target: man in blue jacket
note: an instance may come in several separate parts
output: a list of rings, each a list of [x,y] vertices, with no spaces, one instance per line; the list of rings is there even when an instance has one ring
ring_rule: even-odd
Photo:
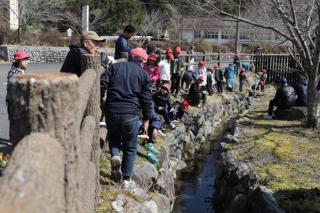
[[[107,138],[111,155],[111,165],[112,169],[111,174],[111,178],[116,182],[120,181],[122,177],[125,186],[132,183],[131,178],[133,172],[134,162],[136,157],[137,145],[137,138],[139,127],[139,117],[141,110],[143,117],[143,123],[145,134],[147,132],[152,111],[151,80],[147,73],[143,70],[142,65],[146,61],[148,56],[142,48],[137,48],[130,51],[129,56],[129,61],[112,64],[101,76],[101,94],[105,94],[107,90],[107,96],[104,109],[105,113],[108,132]],[[123,152],[123,158],[121,164],[120,153],[121,149]]]
[[[128,54],[132,49],[128,44],[128,40],[132,37],[135,32],[135,28],[131,25],[126,25],[128,26],[125,26],[123,33],[119,36],[116,42],[115,53],[114,57],[116,60],[124,57],[122,56],[127,53]]]

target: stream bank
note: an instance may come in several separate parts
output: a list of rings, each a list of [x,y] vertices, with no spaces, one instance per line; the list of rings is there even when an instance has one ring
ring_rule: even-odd
[[[164,131],[165,135],[160,137],[157,141],[157,147],[160,152],[158,156],[159,162],[156,166],[139,157],[136,162],[135,170],[133,178],[137,184],[135,188],[127,190],[123,190],[120,186],[114,184],[109,180],[110,168],[110,164],[106,159],[101,163],[103,167],[101,170],[103,192],[102,201],[97,212],[106,212],[110,211],[121,212],[172,212],[176,197],[176,193],[174,184],[177,176],[177,172],[181,170],[187,166],[186,162],[194,157],[195,154],[206,141],[209,136],[215,129],[217,125],[221,120],[231,115],[245,112],[250,104],[253,102],[253,98],[249,96],[247,92],[241,93],[228,93],[218,96],[212,96],[208,98],[208,102],[205,109],[191,108],[188,113],[184,116],[180,122],[176,123],[176,129],[172,131]],[[207,201],[211,202],[212,195]]]

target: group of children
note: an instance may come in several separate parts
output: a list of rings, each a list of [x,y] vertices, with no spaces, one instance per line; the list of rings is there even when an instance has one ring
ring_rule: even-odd
[[[228,91],[233,87],[232,83],[238,74],[239,82],[239,90],[242,91],[247,77],[246,73],[248,69],[253,70],[254,66],[252,62],[249,68],[245,65],[238,69],[239,61],[237,60],[223,71],[218,64],[214,64],[213,68],[207,67],[205,62],[201,60],[195,65],[186,66],[180,56],[181,48],[177,45],[173,50],[169,48],[165,50],[165,57],[161,58],[161,52],[156,52],[150,53],[148,59],[143,68],[151,78],[154,108],[152,119],[150,120],[149,137],[143,144],[150,152],[144,155],[152,162],[156,164],[157,158],[152,155],[151,152],[156,154],[158,152],[153,145],[153,139],[157,138],[158,132],[162,126],[161,120],[158,115],[161,115],[166,125],[172,130],[176,128],[172,121],[176,119],[181,119],[190,106],[196,106],[200,108],[206,104],[207,96],[215,93],[219,94],[223,93],[224,83],[226,78]],[[13,57],[13,65],[8,74],[8,81],[14,74],[21,74],[25,73],[28,63],[29,58],[26,52],[22,51],[17,51]],[[266,70],[263,69],[259,82],[255,87],[261,87],[262,92],[267,77]],[[173,101],[173,96],[177,98],[181,94],[182,101],[177,100]],[[180,93],[180,87],[184,92]],[[228,72],[233,69],[233,73]],[[8,105],[8,113],[10,108]]]

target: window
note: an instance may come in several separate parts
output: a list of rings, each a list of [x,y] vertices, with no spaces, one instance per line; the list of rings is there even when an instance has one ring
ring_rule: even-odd
[[[194,31],[194,38],[201,38],[201,31]]]
[[[250,38],[249,34],[245,32],[241,32],[240,35],[240,40],[250,40]]]
[[[221,35],[221,39],[226,40],[231,39],[230,32],[222,32]]]
[[[208,32],[210,31],[206,32],[205,31],[204,38],[209,39],[218,39],[218,32]]]

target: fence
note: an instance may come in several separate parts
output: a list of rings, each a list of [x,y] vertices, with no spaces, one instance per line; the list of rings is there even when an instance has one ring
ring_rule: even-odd
[[[100,57],[91,55],[83,55],[81,61],[83,73],[80,79],[74,75],[65,73],[46,73],[17,75],[10,80],[8,86],[9,106],[13,106],[9,112],[10,124],[10,136],[12,143],[16,146],[8,165],[0,179],[0,212],[55,212],[82,213],[94,212],[95,206],[98,202],[100,192],[99,179],[100,140],[99,135],[100,103],[100,77],[102,70],[100,66]]]
[[[283,76],[287,78],[289,83],[292,84],[296,83],[298,79],[301,74],[301,71],[296,61],[288,54],[266,54],[262,55],[246,54],[241,54],[241,64],[250,64],[252,61],[255,65],[257,72],[261,71],[265,67],[268,71],[268,77],[267,82],[272,83],[278,82],[279,78]],[[186,63],[186,66],[199,64],[198,63],[199,60],[204,60],[208,66],[213,66],[213,64],[220,64],[221,68],[227,67],[229,63],[233,64],[234,57],[235,55],[231,53],[197,53],[193,54],[183,54],[181,55]],[[190,58],[193,57],[195,62],[190,63]]]
[[[293,58],[293,57],[289,55],[279,54],[269,54],[267,55],[255,56],[254,55],[253,60],[256,66],[257,70],[261,70],[265,67],[268,71],[268,82],[276,82],[280,79],[279,78],[283,76],[287,78],[289,83],[291,84],[295,84],[298,80],[300,75],[302,74],[297,63]]]

